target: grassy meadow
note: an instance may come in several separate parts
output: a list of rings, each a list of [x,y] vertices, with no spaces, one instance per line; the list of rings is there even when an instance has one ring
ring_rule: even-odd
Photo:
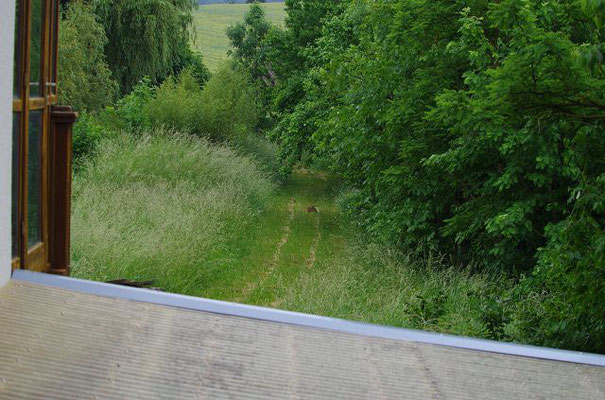
[[[227,52],[229,49],[229,42],[226,33],[228,27],[241,21],[249,7],[249,4],[213,4],[211,5],[200,5],[194,15],[196,33],[196,37],[192,47],[198,51],[203,55],[204,61],[210,70],[214,71],[218,66],[227,56]],[[265,11],[267,19],[272,22],[279,25],[283,25],[286,15],[284,7],[284,3],[266,3],[261,5]]]
[[[335,177],[300,168],[278,185],[262,161],[268,150],[259,151],[259,156],[243,153],[196,137],[179,135],[161,130],[140,137],[124,134],[105,140],[93,163],[84,166],[74,180],[72,268],[74,277],[104,281],[117,279],[154,280],[154,285],[171,292],[382,324],[489,338],[488,323],[477,310],[476,304],[507,285],[504,279],[448,268],[442,260],[428,260],[426,265],[418,265],[400,253],[365,241],[339,212],[338,199],[342,187]]]

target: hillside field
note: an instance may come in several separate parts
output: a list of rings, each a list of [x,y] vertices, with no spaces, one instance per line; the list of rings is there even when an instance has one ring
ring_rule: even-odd
[[[198,9],[194,14],[196,33],[196,37],[192,47],[202,53],[205,62],[210,70],[214,71],[220,62],[226,58],[229,47],[229,42],[226,33],[228,27],[242,20],[244,15],[248,8],[248,4],[214,4],[210,5],[200,5]],[[283,25],[286,15],[283,1],[282,3],[272,3],[262,4],[268,19],[275,24]]]

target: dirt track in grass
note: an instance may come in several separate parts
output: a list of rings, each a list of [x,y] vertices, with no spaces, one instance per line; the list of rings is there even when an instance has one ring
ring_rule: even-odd
[[[251,232],[249,240],[257,238],[259,242],[249,245],[256,250],[250,254],[264,254],[264,257],[256,257],[252,265],[244,258],[241,280],[232,282],[232,287],[227,291],[232,294],[224,300],[279,308],[286,292],[296,286],[301,275],[315,268],[320,261],[341,247],[342,238],[337,221],[334,199],[336,182],[324,175],[303,169],[297,169],[279,190],[274,200],[259,222],[258,232]],[[268,236],[273,238],[273,243],[267,240]]]

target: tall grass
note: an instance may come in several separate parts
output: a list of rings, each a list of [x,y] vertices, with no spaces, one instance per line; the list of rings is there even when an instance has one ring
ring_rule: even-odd
[[[450,266],[443,260],[430,258],[421,263],[395,250],[377,244],[365,243],[358,236],[349,234],[345,247],[330,257],[319,259],[314,269],[303,273],[296,284],[289,288],[281,304],[284,308],[297,311],[379,324],[484,338],[507,339],[500,330],[501,322],[496,320],[501,313],[491,311],[499,305],[493,304],[511,284],[504,276],[487,273],[473,273]]]
[[[72,237],[72,263],[74,276],[87,279],[102,280],[122,278],[155,280],[157,285],[169,291],[196,295],[221,275],[220,271],[231,264],[237,250],[234,244],[263,210],[274,186],[267,174],[253,161],[226,147],[210,144],[203,139],[179,135],[164,131],[159,131],[135,139],[130,135],[121,135],[103,142],[93,163],[86,166],[75,177],[73,191]]]

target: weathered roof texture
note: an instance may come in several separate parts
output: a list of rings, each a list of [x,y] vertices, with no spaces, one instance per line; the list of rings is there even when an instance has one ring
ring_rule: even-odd
[[[194,310],[94,295],[23,281],[14,281],[0,289],[0,399],[130,399],[301,398],[352,399],[598,399],[605,398],[605,368],[573,363],[499,354],[410,341],[382,338]]]

